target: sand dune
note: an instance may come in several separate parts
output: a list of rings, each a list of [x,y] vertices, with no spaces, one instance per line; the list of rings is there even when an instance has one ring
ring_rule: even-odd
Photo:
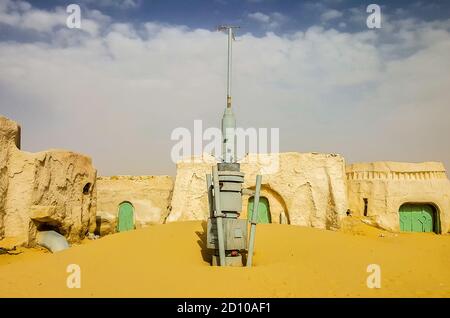
[[[337,297],[406,297],[430,296],[435,297],[450,297],[450,236],[429,234],[394,234],[380,231],[353,220],[344,227],[345,233],[286,225],[258,225],[254,268],[222,268],[209,266],[203,246],[204,231],[202,222],[184,222],[153,226],[145,229],[116,234],[73,247],[68,250],[53,254],[28,250],[18,255],[0,255],[0,297]],[[368,264],[377,264],[381,266],[381,289],[369,289],[365,282],[369,275],[366,271]],[[69,275],[66,271],[68,264],[78,264],[81,269],[81,289],[69,289],[65,283]]]

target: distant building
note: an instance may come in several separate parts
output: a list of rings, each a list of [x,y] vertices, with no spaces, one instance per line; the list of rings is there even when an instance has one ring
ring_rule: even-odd
[[[447,233],[450,228],[450,184],[443,164],[436,162],[414,163],[390,162],[376,162],[372,163],[362,163],[349,165],[346,169],[349,204],[350,210],[356,215],[368,217],[374,221],[380,227],[391,231]]]
[[[126,176],[98,177],[89,157],[64,150],[52,150],[35,153],[20,151],[20,125],[0,115],[0,246],[11,245],[34,245],[39,231],[53,230],[65,236],[69,242],[78,242],[89,233],[104,235],[167,222],[194,220],[206,220],[209,212],[206,185],[206,175],[217,161],[211,156],[180,161],[177,165],[177,173],[174,181],[170,176]],[[436,162],[414,163],[389,162],[357,163],[346,166],[344,158],[335,154],[301,153],[290,152],[273,155],[248,155],[241,163],[241,171],[245,173],[241,218],[247,218],[254,206],[251,191],[255,186],[255,176],[264,170],[258,213],[259,223],[281,223],[335,230],[340,228],[342,220],[347,217],[360,217],[381,228],[395,232],[425,232],[450,233],[450,183],[443,164]]]

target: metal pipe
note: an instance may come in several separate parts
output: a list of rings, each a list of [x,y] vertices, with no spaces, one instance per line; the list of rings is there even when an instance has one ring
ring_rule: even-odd
[[[236,151],[237,153],[236,144],[235,130],[236,128],[236,120],[232,111],[231,92],[232,64],[232,43],[234,39],[234,35],[233,30],[237,26],[231,26],[225,25],[217,28],[222,31],[226,31],[228,36],[228,50],[227,73],[227,105],[224,113],[222,119],[222,161],[229,163],[236,162]]]
[[[252,265],[252,260],[254,248],[255,237],[256,227],[258,215],[258,211],[260,192],[262,177],[261,175],[257,175],[256,178],[256,185],[254,198],[254,202],[252,216],[250,221],[251,223],[249,242],[249,247],[247,261],[246,267],[251,267]]]
[[[232,48],[233,32],[233,28],[229,26],[228,31],[228,61],[227,82],[227,108],[231,108],[231,90],[232,60]]]
[[[220,187],[219,182],[218,171],[217,166],[214,166],[212,172],[213,170],[213,185],[214,193],[216,218],[217,232],[219,247],[219,254],[220,266],[225,266],[226,264],[224,241],[223,225],[222,218],[222,214],[220,200]]]
[[[208,197],[209,209],[210,217],[213,217],[214,215],[214,211],[212,197],[212,178],[211,174],[206,174],[207,191]]]
[[[230,163],[236,162],[236,154],[237,152],[235,131],[236,129],[236,121],[232,109],[227,107],[222,118],[222,158],[223,162]]]

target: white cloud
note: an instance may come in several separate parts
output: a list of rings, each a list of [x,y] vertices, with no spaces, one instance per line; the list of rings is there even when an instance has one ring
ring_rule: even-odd
[[[53,10],[49,11],[33,8],[28,2],[7,0],[0,0],[0,28],[2,24],[15,28],[19,30],[32,31],[49,34],[53,32],[65,33],[67,19],[68,15],[65,8],[61,7],[57,7]],[[110,18],[97,10],[83,10],[81,17],[82,24],[81,31],[86,32],[92,35],[97,35],[101,27],[109,23],[110,23]]]
[[[192,129],[193,119],[204,119],[204,127],[218,126],[225,102],[226,38],[222,33],[150,22],[136,26],[126,23],[117,23],[97,12],[90,14],[90,18],[103,32],[82,33],[76,30],[44,28],[54,37],[50,44],[39,40],[23,43],[6,41],[0,43],[0,112],[22,123],[24,148],[32,151],[53,147],[62,147],[90,154],[102,174],[146,174],[173,173],[174,165],[170,162],[171,130],[180,126]],[[289,36],[279,36],[271,33],[259,38],[247,32],[234,46],[233,98],[239,125],[245,127],[279,127],[282,151],[314,151],[342,153],[348,161],[391,160],[419,161],[442,160],[450,167],[450,150],[446,147],[450,133],[449,119],[450,82],[448,53],[450,49],[450,20],[437,22],[391,21],[391,25],[396,31],[389,34],[371,30],[352,34],[316,26]],[[20,25],[33,8],[0,10]],[[390,36],[389,41],[383,41],[383,36]]]
[[[16,0],[18,1],[8,0],[1,0],[0,3],[0,11],[5,11],[9,10],[13,11],[17,11],[21,12],[29,10],[31,7],[32,6],[28,3],[24,1]]]
[[[321,17],[321,21],[325,22],[339,18],[343,16],[343,13],[337,10],[333,9],[329,9],[321,14],[320,19]]]
[[[67,15],[63,11],[59,10],[59,12],[49,12],[42,10],[28,10],[24,15],[23,13],[20,23],[17,24],[17,26],[25,29],[32,29],[38,31],[42,31],[46,32],[51,31],[54,27],[59,26],[65,26],[66,22]]]
[[[3,24],[18,28],[44,32],[50,32],[54,27],[65,25],[67,16],[63,10],[59,9],[52,12],[36,9],[31,9],[31,6],[27,6],[28,3],[24,2],[18,2],[11,6],[11,1],[6,0],[1,0],[2,4],[0,7],[0,25]]]
[[[270,17],[267,15],[260,12],[254,12],[256,13],[252,13],[248,14],[248,17],[253,20],[257,22],[264,23],[268,23],[270,21]]]
[[[364,7],[356,7],[348,9],[349,15],[349,21],[362,25],[366,25],[366,21],[368,16]],[[383,11],[383,19],[384,21],[385,14]]]
[[[140,6],[140,1],[136,0],[82,0],[80,1],[89,4],[94,4],[101,7],[112,7],[122,9],[127,9],[136,8]]]
[[[280,27],[280,26],[288,21],[288,17],[278,12],[273,12],[269,15],[259,12],[256,12],[248,14],[248,18],[262,25],[268,30],[274,30]]]

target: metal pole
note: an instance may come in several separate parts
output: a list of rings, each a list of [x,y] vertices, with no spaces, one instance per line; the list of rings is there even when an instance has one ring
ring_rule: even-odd
[[[213,166],[213,184],[215,204],[217,232],[219,247],[219,258],[221,267],[226,265],[224,241],[223,225],[222,218],[222,214],[220,200],[220,187],[219,182],[218,171],[217,166]]]
[[[232,44],[234,37],[233,29],[238,27],[234,26],[222,25],[224,26],[219,26],[218,30],[222,31],[226,31],[228,38],[228,50],[227,73],[227,104],[222,119],[222,161],[229,163],[236,162],[236,135],[235,137],[236,121],[232,109],[231,85],[232,77]]]
[[[262,177],[261,175],[257,175],[256,178],[256,185],[254,199],[253,211],[252,213],[250,233],[249,243],[249,247],[247,261],[246,267],[251,267],[252,265],[252,260],[254,248],[255,236],[256,227],[258,215],[258,211],[260,192]]]
[[[233,31],[232,27],[228,27],[228,62],[227,81],[227,108],[231,108],[231,87],[232,57],[232,49]]]
[[[213,216],[214,218],[214,211],[212,197],[212,178],[211,174],[206,174],[207,191],[208,197],[209,209],[211,219]]]

